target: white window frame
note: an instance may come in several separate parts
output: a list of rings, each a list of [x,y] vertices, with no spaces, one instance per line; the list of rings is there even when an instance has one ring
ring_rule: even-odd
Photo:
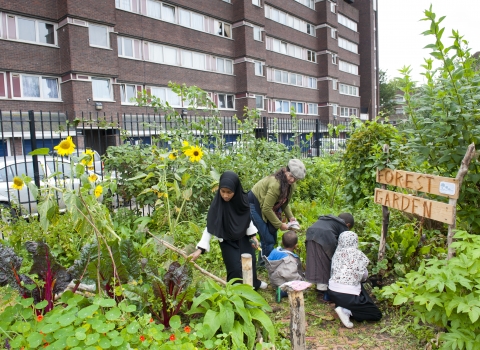
[[[215,35],[227,38],[232,39],[232,25],[226,22],[214,19],[214,25]],[[229,28],[229,37],[228,35],[224,35],[225,33],[225,26],[228,26]],[[218,30],[219,29],[218,25],[221,25],[221,32],[219,35]]]
[[[264,76],[263,67],[263,62],[259,61],[254,61],[255,75],[258,76]]]
[[[395,108],[395,114],[399,114],[401,115],[405,114],[404,108],[402,107],[397,107],[399,108]]]
[[[339,108],[338,104],[332,104],[332,115],[334,116],[338,116]]]
[[[138,60],[142,60],[142,41],[141,41],[137,39],[129,38],[125,37],[117,36],[117,51],[122,50],[122,54],[118,53],[118,56],[121,57],[125,58]],[[132,42],[132,56],[129,56],[125,55],[125,40],[131,40]],[[135,42],[136,40],[139,44],[139,51],[140,57],[134,57],[136,56],[135,47]]]
[[[341,37],[339,37],[338,40],[338,46],[348,51],[358,54],[358,46],[357,44],[346,39]]]
[[[160,17],[161,15],[161,20],[170,23],[174,23],[178,24],[178,10],[176,6],[172,6],[171,4],[163,3],[162,1],[161,6],[161,12]],[[171,21],[166,19],[166,13],[164,17],[164,8],[172,8],[173,10],[173,20]]]
[[[135,95],[139,96],[138,95],[139,92],[138,87],[142,88],[141,89],[140,91],[143,91],[143,86],[141,85],[135,84],[131,84],[125,83],[120,85],[121,100],[121,104],[124,105],[135,105],[136,103],[131,101],[127,99],[126,90],[126,86],[133,86],[135,91]]]
[[[5,94],[5,96],[0,96],[0,99],[4,99],[8,98],[7,82],[6,73],[7,72],[1,71],[0,70],[0,74],[4,75],[3,76],[3,79],[0,79],[0,85],[3,86]],[[0,24],[1,26],[1,21]]]
[[[10,86],[12,99],[21,100],[43,101],[56,102],[62,102],[61,95],[61,86],[59,77],[50,76],[29,74],[15,73],[11,72],[10,75]],[[40,97],[30,97],[24,96],[23,81],[23,77],[33,77],[38,78],[39,85],[39,89]],[[45,92],[43,89],[42,79],[55,79],[57,82],[57,90],[58,98],[49,98],[45,97]],[[15,97],[13,89],[13,78],[19,76],[20,86],[20,91],[21,97]],[[5,86],[5,91],[6,95],[5,98],[8,98],[7,86]]]
[[[274,113],[285,114],[290,114],[290,101],[284,100],[279,100],[275,99],[274,102]],[[277,102],[280,106],[280,111],[277,111]],[[284,111],[285,103],[288,106],[287,111]]]
[[[294,0],[297,2],[301,4],[314,10],[315,8],[315,0]]]
[[[357,32],[358,28],[357,22],[354,21],[345,16],[340,13],[337,14],[338,22],[338,23],[352,30],[353,31]]]
[[[334,39],[338,39],[338,32],[336,28],[334,28],[330,27],[331,35],[332,38]]]
[[[306,103],[307,107],[307,115],[318,115],[318,105],[315,103]]]
[[[302,115],[306,114],[305,107],[306,104],[304,102],[294,101],[290,101],[290,109],[294,108],[294,112],[297,114],[301,114]],[[302,106],[302,110],[300,113],[298,110],[298,106]]]
[[[136,8],[137,9],[133,8],[133,0],[115,0],[115,8],[121,10],[129,12],[138,13],[140,12],[140,1],[137,1],[136,4]],[[128,2],[129,4],[129,9],[122,8],[121,6],[122,2]]]
[[[336,79],[332,79],[332,89],[334,90],[338,90],[338,80]]]
[[[339,87],[339,93],[343,95],[346,95],[358,97],[359,95],[359,88],[356,86],[354,86],[346,84],[341,83]]]
[[[217,57],[215,58],[216,64],[216,72],[222,74],[233,75],[233,61],[229,59],[221,57]],[[219,60],[223,61],[224,62],[223,67],[224,67],[224,71],[219,71],[219,63],[218,65]],[[227,63],[229,68],[230,66],[231,72],[228,72],[227,65]]]
[[[91,77],[92,85],[92,97],[93,101],[100,101],[113,102],[113,94],[112,83],[112,79],[108,78],[98,77]],[[101,81],[99,80],[104,80],[108,81],[109,95],[111,97],[107,98],[96,98],[94,95],[94,91],[93,84],[94,86],[94,81]]]
[[[4,23],[0,20],[0,24],[2,27],[0,30],[0,38],[11,40],[39,45],[53,47],[58,47],[58,40],[57,33],[58,25],[55,23],[47,21],[41,21],[36,19],[23,16],[19,16],[6,13],[7,21],[8,22],[8,17],[14,18],[15,24],[15,39],[10,39],[11,36],[9,32],[8,24],[9,23],[5,23],[6,30],[4,33],[3,28]],[[19,26],[18,19],[29,20],[34,22],[35,30],[35,41],[20,39],[19,36]],[[39,23],[43,23],[53,25],[54,44],[44,43],[39,41],[39,26],[38,28]]]
[[[235,110],[235,96],[234,94],[224,93],[217,93],[217,108],[220,110]],[[226,107],[220,107],[220,96],[224,96],[224,99]],[[228,107],[228,99],[229,95],[232,99],[233,107],[231,108]]]
[[[255,106],[257,110],[265,110],[265,96],[261,95],[255,95],[255,105],[257,106]],[[261,98],[262,103],[261,103],[262,105],[260,109],[257,105],[257,99],[258,99]]]
[[[318,62],[317,61],[316,58],[316,54],[315,52],[311,50],[307,50],[307,61],[314,63]],[[310,56],[311,58],[309,59],[308,57]]]
[[[332,63],[333,65],[337,65],[338,63],[338,55],[333,53],[332,54]]]
[[[347,62],[345,61],[339,60],[339,70],[345,72],[350,73],[348,74],[358,75],[358,66]]]
[[[261,7],[261,1],[259,0],[252,0],[252,4],[256,6]]]
[[[336,13],[336,4],[334,2],[330,2],[330,10],[332,13]]]
[[[284,25],[312,36],[316,36],[315,29],[314,25],[300,18],[290,15],[290,14],[269,5],[265,5],[265,17],[271,20]]]
[[[350,118],[353,116],[359,117],[358,116],[358,110],[357,108],[347,107],[340,107],[340,117],[346,118]]]
[[[261,27],[253,26],[253,36],[254,40],[262,42],[262,31]],[[257,36],[256,34],[257,32]]]
[[[180,96],[173,92],[171,88],[166,87],[152,86],[146,86],[146,91],[148,91],[154,96],[158,98],[164,103],[168,102],[168,103],[171,107],[178,108],[182,108],[183,104],[181,96]],[[163,91],[161,92],[165,95],[164,96],[160,96],[156,95],[152,92],[153,89]],[[179,102],[179,104],[175,104],[174,101],[169,100],[170,96],[175,96],[175,100]],[[165,99],[162,98],[165,96]]]
[[[89,37],[89,46],[92,47],[106,49],[111,49],[110,36],[110,31],[108,26],[97,24],[92,23],[88,23]],[[107,42],[106,46],[96,45],[92,44],[91,41],[91,35],[90,28],[92,27],[100,27],[105,28],[106,34],[106,38]]]

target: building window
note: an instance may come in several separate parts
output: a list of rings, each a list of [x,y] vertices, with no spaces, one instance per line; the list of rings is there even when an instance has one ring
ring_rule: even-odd
[[[112,98],[111,83],[110,79],[100,78],[92,78],[92,86],[93,100],[98,100],[109,101],[113,100]]]
[[[330,10],[332,13],[336,13],[336,4],[334,2],[330,2]]]
[[[259,27],[254,26],[253,29],[253,34],[254,40],[261,41],[262,41],[262,37],[261,28]]]
[[[217,58],[216,60],[217,72],[220,73],[233,74],[233,64],[232,60],[225,59],[221,58]]]
[[[331,33],[331,37],[334,39],[337,39],[338,35],[337,29],[333,28],[330,28]]]
[[[344,61],[339,60],[339,68],[340,70],[351,74],[358,75],[358,66]]]
[[[121,86],[121,100],[122,104],[134,104],[137,102],[134,100],[138,95],[138,94],[142,92],[142,90],[143,90],[141,85],[123,84]]]
[[[275,112],[280,113],[290,113],[290,103],[289,101],[279,100],[275,100]]]
[[[218,102],[218,108],[221,109],[234,109],[234,95],[230,94],[217,94]]]
[[[7,20],[3,24],[3,30],[7,29],[3,36],[6,38],[16,40],[48,45],[57,45],[56,30],[56,24],[46,22],[38,20],[10,15],[3,17]]]
[[[316,62],[316,56],[315,52],[308,50],[307,51],[307,60],[311,62]]]
[[[59,85],[58,78],[32,75],[18,74],[13,73],[11,79],[11,85],[13,89],[13,97],[16,98],[45,100],[60,100]],[[5,82],[3,78],[0,73],[1,83]],[[0,97],[2,89],[0,86]]]
[[[117,9],[125,10],[126,11],[138,13],[139,11],[139,1],[131,0],[116,0],[115,3]]]
[[[357,117],[357,108],[341,107],[340,108],[340,116],[343,117]]]
[[[339,13],[338,14],[338,23],[354,31],[357,31],[357,23],[353,21]]]
[[[332,54],[332,64],[337,65],[337,63],[338,55],[336,54]]]
[[[295,0],[295,1],[300,3],[312,9],[316,8],[315,7],[314,4],[314,0]]]
[[[156,97],[162,101],[163,103],[167,103],[167,101],[169,105],[173,107],[182,107],[182,102],[180,96],[178,95],[169,88],[163,87],[147,87],[146,89],[149,94]]]
[[[196,13],[182,9],[179,9],[179,17],[180,25],[191,28],[196,30],[203,31],[204,29],[204,19],[203,15],[200,15]]]
[[[291,102],[291,107],[295,113],[296,112],[298,114],[304,114],[304,103],[300,102]]]
[[[4,72],[0,72],[0,98],[5,98],[7,97],[6,80],[6,73]]]
[[[139,40],[135,39],[128,38],[122,37],[117,37],[118,49],[118,53],[119,57],[124,57],[138,59],[142,59],[141,52],[141,43]]]
[[[398,114],[403,115],[404,113],[404,109],[402,108],[396,108],[395,110],[395,114]]]
[[[146,7],[147,12],[146,15],[153,18],[160,19],[161,19],[161,5],[159,2],[151,0],[147,0],[147,9]]]
[[[258,61],[254,61],[255,69],[255,75],[259,76],[263,76],[263,66],[262,62]]]
[[[272,7],[268,5],[265,5],[265,17],[270,19],[274,21],[310,35],[315,36],[315,27],[311,24],[301,19],[291,15],[276,8]]]
[[[316,78],[308,77],[307,80],[307,87],[310,88],[316,89],[317,87],[317,82]]]
[[[332,115],[334,116],[338,116],[338,105],[336,104],[332,104]]]
[[[175,7],[166,4],[162,4],[161,15],[162,20],[169,22],[175,22]]]
[[[337,90],[338,88],[338,81],[337,79],[333,79],[332,82],[332,86],[333,90]]]
[[[177,65],[177,50],[173,48],[165,46],[164,48],[163,46],[163,55],[164,63],[166,64],[173,65]]]
[[[267,68],[267,77],[268,81],[273,81],[279,83],[287,84],[291,85],[317,89],[317,83],[316,78],[290,72],[280,70],[276,69]]]
[[[314,115],[318,115],[318,105],[313,103],[308,103],[307,106],[307,113],[305,114]]]
[[[359,91],[358,87],[345,84],[340,84],[340,88],[339,90],[340,94],[348,95],[353,96],[359,96]]]
[[[215,20],[214,23],[215,23],[216,33],[217,35],[225,37],[230,38],[232,37],[231,32],[231,25],[221,21]]]
[[[260,0],[252,0],[252,4],[260,7],[261,5]]]
[[[256,105],[256,109],[263,110],[264,108],[264,96],[260,95],[256,95],[255,98]]]
[[[105,26],[97,25],[89,23],[89,40],[90,46],[105,48],[110,48],[109,41],[109,37],[108,28]]]
[[[358,46],[357,44],[343,38],[339,38],[338,41],[338,46],[346,50],[356,53],[358,53]]]

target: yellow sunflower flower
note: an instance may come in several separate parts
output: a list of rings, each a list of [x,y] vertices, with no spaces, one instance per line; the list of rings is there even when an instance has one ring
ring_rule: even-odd
[[[74,152],[75,146],[75,145],[72,140],[71,136],[66,136],[68,137],[64,140],[63,140],[56,146],[54,148],[58,153],[61,156],[66,156],[70,155]]]
[[[170,154],[168,158],[171,160],[175,160],[177,157],[176,150],[173,150]]]
[[[187,141],[182,141],[183,147],[188,147],[189,146],[189,142]]]
[[[84,157],[81,161],[81,163],[89,168],[91,168],[93,167],[94,151],[88,149],[84,151],[82,155],[83,156],[87,155],[89,157]]]
[[[98,178],[99,177],[95,174],[91,174],[88,178],[89,181],[91,182],[95,182]]]
[[[13,179],[13,186],[12,184],[13,189],[20,190],[22,189],[24,185],[25,185],[23,180],[20,177],[16,176]]]
[[[194,146],[192,147],[186,151],[185,150],[185,155],[189,156],[191,162],[198,162],[202,159],[203,155],[203,153],[200,147],[196,146]]]
[[[100,196],[103,192],[103,187],[100,185],[98,185],[95,187],[94,194],[96,198],[100,197]]]

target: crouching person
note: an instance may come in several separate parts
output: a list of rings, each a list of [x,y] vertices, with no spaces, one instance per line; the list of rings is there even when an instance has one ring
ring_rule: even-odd
[[[286,292],[280,290],[279,286],[284,283],[296,280],[304,280],[304,274],[300,258],[294,252],[297,247],[298,239],[297,235],[295,231],[290,230],[285,232],[282,237],[282,244],[283,248],[275,248],[270,254],[265,264],[269,275],[270,282],[276,289],[276,301],[280,303],[280,299],[287,296]]]
[[[380,320],[382,316],[381,312],[365,290],[362,284],[368,277],[367,266],[370,260],[358,248],[358,238],[355,232],[349,231],[345,231],[339,235],[337,248],[333,256],[332,261],[331,277],[328,286],[328,293],[330,298],[335,304],[335,310],[343,324],[348,328],[352,328],[353,324],[350,320],[350,316],[356,321],[376,321]]]

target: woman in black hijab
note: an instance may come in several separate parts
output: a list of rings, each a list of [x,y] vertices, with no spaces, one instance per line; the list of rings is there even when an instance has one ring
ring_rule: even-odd
[[[250,214],[250,208],[247,195],[243,190],[240,180],[237,174],[231,171],[226,171],[220,176],[219,188],[210,206],[207,217],[207,226],[204,231],[201,239],[197,246],[197,250],[191,255],[194,262],[202,253],[210,250],[210,239],[214,236],[219,240],[223,258],[227,272],[227,281],[236,278],[242,278],[241,254],[248,253],[252,255],[253,286],[256,289],[260,288],[265,289],[267,284],[257,279],[255,261],[255,252],[249,240],[253,239],[258,247],[258,242],[256,236],[257,230],[251,221]]]

